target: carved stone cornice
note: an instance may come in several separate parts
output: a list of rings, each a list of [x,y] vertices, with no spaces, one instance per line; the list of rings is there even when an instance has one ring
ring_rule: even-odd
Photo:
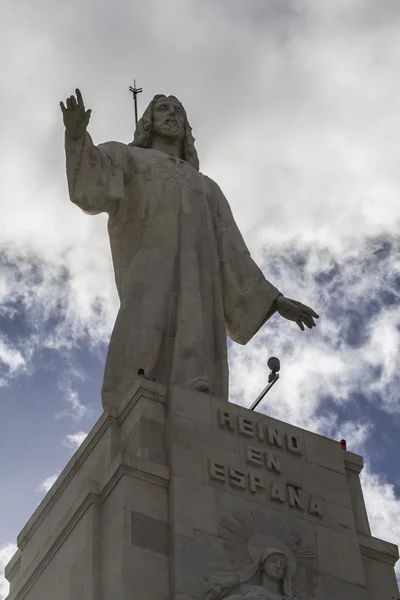
[[[399,558],[399,551],[398,546],[389,542],[370,536],[359,534],[358,537],[361,554],[365,556],[394,566]]]

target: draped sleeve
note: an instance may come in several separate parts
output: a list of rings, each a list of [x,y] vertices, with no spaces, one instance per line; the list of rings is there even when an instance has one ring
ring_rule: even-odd
[[[84,212],[93,215],[105,212],[112,214],[117,210],[119,201],[124,197],[125,189],[124,183],[128,161],[128,150],[125,144],[117,142],[109,142],[95,146],[90,135],[86,132],[85,136],[75,140],[70,138],[66,133],[65,139],[66,167],[69,194],[71,201],[80,207]]]
[[[233,217],[229,204],[219,187],[215,182],[207,178],[211,189],[210,202],[219,259],[224,310],[227,332],[228,336],[234,341],[241,344],[246,344],[275,312],[273,305],[276,298],[282,294],[270,282],[266,280],[262,272],[253,260]]]

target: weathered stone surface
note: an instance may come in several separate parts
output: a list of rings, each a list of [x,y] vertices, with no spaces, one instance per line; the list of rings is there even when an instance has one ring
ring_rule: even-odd
[[[371,600],[369,592],[366,588],[350,584],[325,575],[318,576],[318,583],[315,591],[315,595],[310,598],[313,600],[337,600]],[[379,600],[385,600],[387,599],[380,595]]]
[[[189,407],[186,412],[180,396],[180,408],[165,415],[165,398],[160,397],[161,388],[150,381],[136,388],[119,413],[103,419],[62,474],[20,536],[20,548],[5,571],[12,584],[9,600],[42,600],[51,593],[52,600],[128,600],[134,597],[167,600],[216,600],[235,595],[235,600],[243,599],[250,585],[254,585],[261,600],[292,598],[304,600],[392,600],[398,593],[393,567],[398,557],[397,546],[356,531],[355,505],[350,493],[353,488],[359,494],[359,457],[347,456],[344,474],[323,454],[319,465],[316,457],[307,458],[307,432],[251,413],[240,407],[228,407],[234,417],[232,429],[219,427],[217,414],[201,406],[203,394],[188,392]],[[262,440],[256,425],[257,440],[253,436],[253,422],[260,422],[267,438]],[[270,487],[258,489],[256,477],[262,474]],[[164,444],[167,464],[154,461],[163,454]],[[147,458],[140,455],[140,448],[148,448]],[[67,506],[66,498],[76,498]],[[209,475],[212,462],[214,478]]]
[[[123,547],[122,574],[122,593],[120,596],[116,595],[114,590],[108,597],[111,599],[120,597],[127,600],[133,597],[135,597],[145,600],[153,600],[156,598],[160,600],[170,600],[169,569],[169,561],[168,557],[149,550],[128,544]]]
[[[168,556],[169,550],[169,526],[167,522],[133,511],[131,511],[131,541],[132,545],[140,547],[165,556]]]
[[[125,447],[125,451],[145,458],[159,464],[167,464],[166,443],[166,437],[165,424],[149,419],[145,417],[141,417],[134,427],[131,435]]]
[[[330,527],[337,529],[343,532],[350,532],[355,533],[356,531],[354,516],[352,509],[348,507],[332,502],[327,501],[326,504],[327,517],[326,524]]]
[[[224,540],[219,537],[195,530],[192,537],[185,536],[179,534],[174,536],[171,560],[174,574],[171,592],[183,594],[197,598],[201,598],[205,596],[206,588],[203,579],[209,568],[209,564],[216,564],[229,571],[231,567],[231,560],[229,555],[224,548]]]
[[[321,573],[329,575],[336,579],[346,582],[362,586],[366,586],[366,581],[358,542],[358,538],[354,535],[347,535],[322,526],[317,526],[317,543],[318,549],[319,569]]]
[[[215,427],[208,426],[177,415],[170,416],[169,448],[178,448],[191,453],[195,454],[200,458],[206,457],[218,459],[222,461],[231,463],[236,462],[240,466],[239,446],[238,437],[227,432],[218,431]]]
[[[171,481],[170,498],[170,516],[174,534],[193,535],[193,530],[197,530],[216,535],[218,527],[217,520],[216,493],[212,487],[192,481],[182,477],[174,476]]]
[[[212,403],[216,401],[210,395],[176,386],[172,386],[170,389],[168,401],[170,414],[176,414],[191,420],[209,426],[213,426]]]
[[[304,436],[305,446],[305,451],[307,460],[325,468],[337,471],[344,474],[345,470],[344,457],[345,453],[341,448],[339,443],[335,441],[307,431]]]
[[[371,595],[371,600],[398,600],[399,594],[396,576],[392,564],[391,564],[365,556],[362,557],[368,587]]]

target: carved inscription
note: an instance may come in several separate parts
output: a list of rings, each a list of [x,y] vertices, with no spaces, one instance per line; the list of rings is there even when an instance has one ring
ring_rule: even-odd
[[[268,444],[282,450],[286,450],[294,455],[303,456],[303,450],[301,437],[289,433],[285,433],[279,429],[262,423],[261,421],[255,422],[241,415],[236,417],[229,411],[220,409],[218,412],[218,423],[220,428],[224,428],[232,431],[236,431],[241,435],[250,438],[256,439],[260,442]]]
[[[220,428],[237,433],[247,439],[244,445],[245,460],[249,467],[256,467],[259,472],[242,469],[214,460],[209,460],[209,475],[211,479],[219,481],[239,490],[248,490],[253,494],[262,493],[271,501],[285,505],[299,512],[306,512],[317,517],[324,517],[324,502],[320,499],[304,492],[301,483],[297,481],[288,481],[284,483],[274,478],[282,475],[281,456],[282,451],[298,457],[303,457],[304,451],[301,437],[292,433],[285,432],[268,424],[253,420],[242,415],[235,416],[231,411],[219,409],[218,414],[218,424]],[[261,443],[265,447],[255,446],[254,442]],[[274,449],[281,452],[276,453]]]
[[[248,444],[246,444],[246,450],[245,448],[247,462],[256,466],[263,467],[270,471],[273,471],[279,474],[281,473],[281,467],[280,462],[280,458],[267,451],[263,451]]]
[[[267,479],[261,475],[236,468],[230,466],[214,460],[209,460],[209,475],[212,480],[216,480],[229,485],[234,488],[244,490],[248,489],[253,493],[260,491],[266,493],[269,499],[281,504],[286,504],[290,507],[302,512],[306,511],[310,514],[319,517],[324,517],[324,511],[323,503],[319,498],[312,496],[308,499],[308,495],[304,494],[299,486],[287,483],[285,484],[278,481]]]

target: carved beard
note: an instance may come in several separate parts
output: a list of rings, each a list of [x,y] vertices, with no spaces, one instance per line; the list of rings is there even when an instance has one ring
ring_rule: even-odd
[[[170,122],[166,122],[160,125],[154,125],[154,132],[158,134],[163,137],[170,139],[181,139],[183,136],[183,131],[177,121],[172,121]]]

